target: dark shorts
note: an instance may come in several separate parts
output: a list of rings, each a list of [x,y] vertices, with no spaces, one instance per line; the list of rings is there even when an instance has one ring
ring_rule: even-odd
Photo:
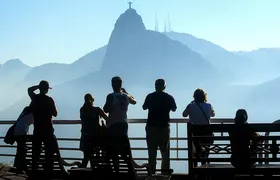
[[[120,136],[127,136],[128,134],[128,124],[126,123],[115,123],[108,127],[107,131],[107,135],[111,136],[115,136],[119,137]]]
[[[88,149],[90,143],[94,137],[95,136],[83,135],[82,135],[80,140],[80,144],[79,149],[84,152],[84,151]]]

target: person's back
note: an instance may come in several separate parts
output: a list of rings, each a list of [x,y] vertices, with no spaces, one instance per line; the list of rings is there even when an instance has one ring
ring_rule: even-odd
[[[57,116],[57,112],[54,101],[51,97],[47,96],[48,90],[51,89],[47,81],[42,80],[39,85],[31,86],[33,87],[28,88],[28,93],[32,101],[31,102],[30,107],[34,117],[34,127],[33,134],[34,138],[32,144],[32,152],[33,150],[32,159],[32,170],[36,173],[37,166],[37,162],[39,158],[40,153],[42,149],[42,143],[44,143],[46,162],[45,176],[47,177],[51,175],[53,168],[53,163],[52,154],[54,151],[54,144],[57,143],[54,135],[54,131],[52,123],[52,117]],[[37,89],[41,90],[39,94],[34,94]]]
[[[212,115],[213,109],[211,104],[206,102],[197,103],[193,102],[188,105],[189,111],[189,115],[190,123],[195,124],[209,124],[209,121]],[[203,111],[205,113],[202,113],[202,109]],[[206,118],[207,116],[207,120]]]
[[[83,168],[87,167],[88,162],[90,158],[90,151],[88,151],[90,146],[89,145],[95,140],[100,138],[100,126],[99,121],[100,117],[103,117],[106,121],[107,123],[108,119],[108,118],[106,114],[98,107],[94,107],[94,98],[90,93],[86,93],[84,97],[84,103],[82,107],[81,106],[80,111],[81,127],[82,125],[81,131],[80,146],[80,150],[83,151],[84,159],[83,157],[82,163],[80,167],[84,167]]]
[[[52,119],[52,115],[53,117],[55,110],[56,112],[53,99],[45,94],[38,94],[34,96],[32,100],[31,106],[34,118],[34,131],[35,131],[41,134],[45,132],[52,132],[53,130]]]
[[[98,107],[94,107],[90,105],[84,105],[84,106],[80,108],[80,112],[81,124],[82,128],[81,129],[82,134],[87,135],[93,135],[97,130],[99,123],[99,114],[100,108]]]
[[[149,163],[152,169],[152,173],[155,173],[156,167],[157,150],[159,148],[162,155],[162,162],[161,167],[162,173],[166,173],[170,168],[170,146],[169,142],[170,136],[170,126],[169,128],[170,114],[169,116],[170,111],[176,111],[177,107],[174,98],[170,95],[164,92],[166,87],[166,83],[164,79],[157,79],[155,83],[155,92],[148,94],[142,107],[144,111],[148,109],[148,117],[146,127],[146,140],[148,149]]]
[[[168,124],[170,120],[170,112],[173,107],[176,106],[174,99],[172,96],[165,92],[161,91],[162,92],[156,92],[150,93],[147,97],[146,103],[149,103],[148,108],[148,115],[147,126],[152,126],[163,127],[168,126]]]
[[[112,100],[111,107],[109,113],[109,119],[108,126],[110,126],[115,123],[126,123],[127,119],[127,113],[129,102],[129,100],[126,94],[121,92],[122,93],[114,92],[110,94],[112,96]]]
[[[28,106],[24,108],[24,109],[18,118],[15,126],[14,132],[14,136],[26,135],[28,133],[30,125],[33,124],[34,120],[33,112],[32,114],[31,112],[31,108]]]
[[[109,114],[108,126],[107,133],[112,136],[127,136],[128,129],[127,116],[128,105],[131,104],[136,104],[136,99],[129,94],[128,94],[124,88],[122,88],[122,79],[118,76],[114,76],[111,81],[113,90],[113,93],[111,93],[107,95],[105,104],[103,108],[104,112]]]
[[[258,136],[258,134],[250,129],[247,125],[247,120],[248,116],[246,110],[242,109],[240,109],[236,112],[235,123],[229,133],[231,146],[232,153],[231,158],[231,162],[234,167],[240,169],[247,169],[253,166],[254,162],[250,160],[250,157],[254,156],[254,154],[252,154],[252,150],[254,150],[254,145],[253,147],[251,141],[254,136]]]

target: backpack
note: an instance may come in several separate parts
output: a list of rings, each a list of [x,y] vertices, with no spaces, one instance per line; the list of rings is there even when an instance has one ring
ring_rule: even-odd
[[[19,119],[26,115],[30,113],[31,111],[29,106],[28,106],[26,107],[25,107],[19,116],[17,120],[8,130],[4,138],[4,142],[7,144],[13,145],[14,144],[16,140],[15,141],[14,131],[17,123]]]

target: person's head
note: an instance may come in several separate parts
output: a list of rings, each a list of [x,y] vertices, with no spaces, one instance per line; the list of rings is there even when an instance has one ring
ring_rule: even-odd
[[[246,123],[248,119],[248,115],[245,109],[239,109],[236,111],[236,115],[234,121],[235,119],[235,124],[244,124]]]
[[[39,85],[39,89],[41,94],[47,94],[49,89],[51,89],[49,85],[49,82],[45,80],[41,80],[43,81],[40,81]]]
[[[195,90],[193,96],[194,100],[196,103],[200,103],[207,102],[207,93],[202,89],[199,88]]]
[[[84,103],[87,104],[93,105],[94,99],[94,98],[90,93],[86,93],[88,94],[85,94],[84,99]]]
[[[117,76],[116,76],[112,78],[111,81],[112,87],[114,91],[120,91],[122,86],[122,81],[121,77]]]
[[[166,87],[166,83],[164,79],[157,79],[155,82],[155,87],[156,91],[164,91]]]

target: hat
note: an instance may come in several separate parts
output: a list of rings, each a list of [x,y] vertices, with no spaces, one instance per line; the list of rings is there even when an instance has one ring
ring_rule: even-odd
[[[49,86],[49,82],[44,80],[42,80],[39,84],[39,89],[42,90],[53,89]]]

